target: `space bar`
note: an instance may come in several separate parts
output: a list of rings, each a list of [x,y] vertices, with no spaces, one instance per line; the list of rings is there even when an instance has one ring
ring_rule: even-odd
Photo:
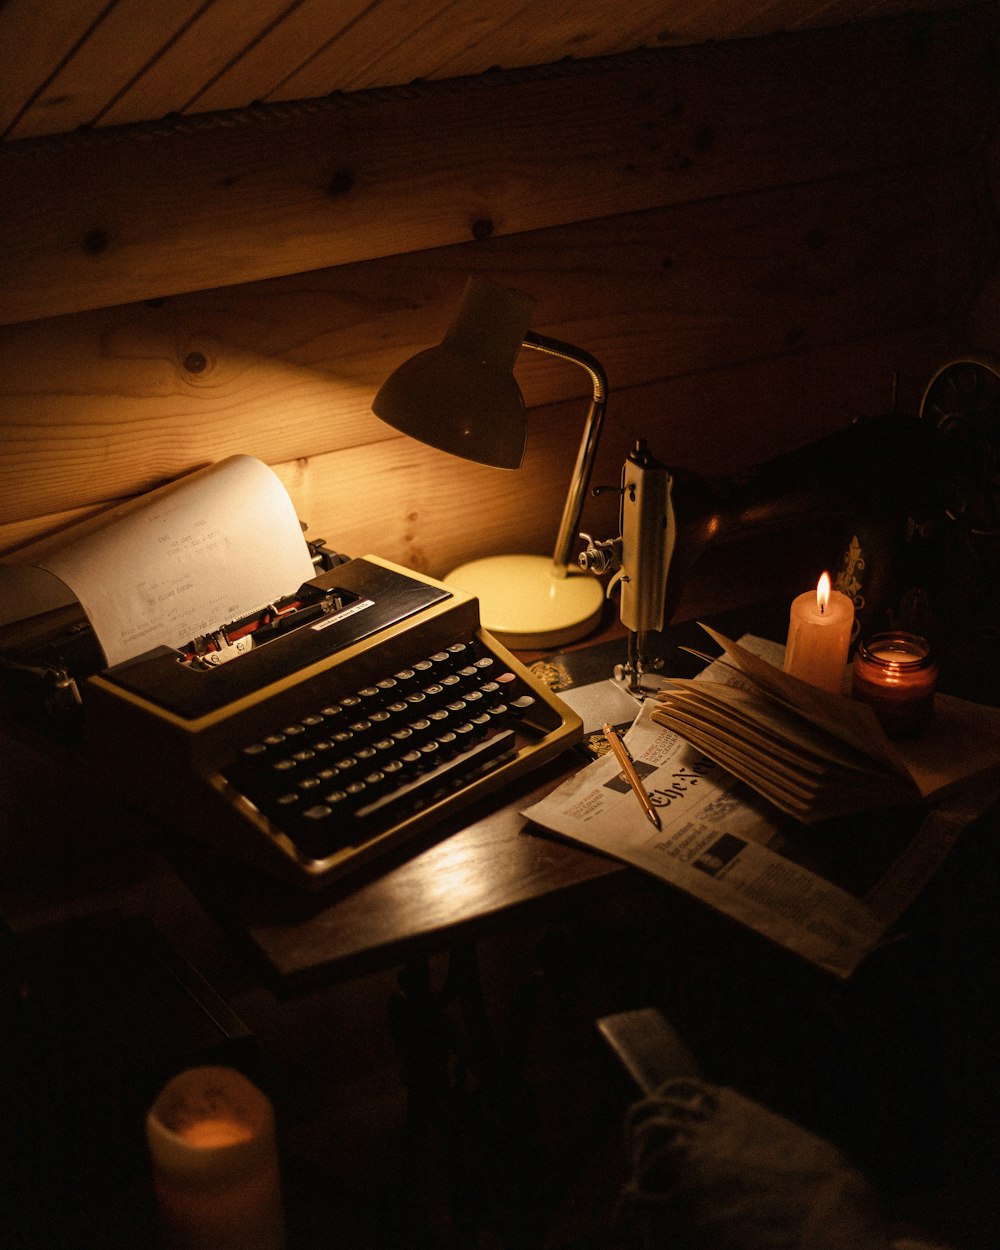
[[[474,774],[485,771],[487,764],[500,762],[499,757],[512,754],[517,739],[513,730],[501,730],[473,747],[362,807],[356,810],[355,818],[365,819],[396,803],[417,795],[424,791],[433,794],[444,784],[463,778],[471,779]]]

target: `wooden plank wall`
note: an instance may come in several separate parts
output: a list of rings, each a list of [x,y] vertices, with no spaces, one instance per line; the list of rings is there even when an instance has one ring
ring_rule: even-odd
[[[999,230],[986,153],[996,127],[997,14],[991,5],[958,13],[661,52],[323,102],[260,117],[211,118],[185,129],[147,127],[4,145],[0,164],[0,550],[11,548],[115,501],[233,452],[248,452],[274,465],[311,530],[352,554],[371,550],[434,574],[490,550],[550,550],[588,390],[582,371],[524,352],[516,370],[532,412],[527,460],[518,474],[469,466],[398,437],[368,411],[377,384],[399,360],[440,336],[471,272],[515,286],[536,298],[533,328],[584,346],[606,365],[612,393],[598,479],[615,482],[630,439],[642,435],[661,458],[711,474],[732,471],[887,408],[896,373],[900,406],[914,408],[934,369],[970,344],[967,314],[996,266]],[[605,537],[614,531],[616,506],[608,497],[587,503],[584,527]]]

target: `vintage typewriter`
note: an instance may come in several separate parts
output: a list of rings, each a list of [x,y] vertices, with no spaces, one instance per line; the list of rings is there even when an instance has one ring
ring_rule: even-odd
[[[581,737],[581,720],[480,626],[477,599],[371,555],[338,564],[307,582],[292,596],[178,648],[161,647],[121,664],[76,677],[70,670],[96,655],[84,620],[2,656],[5,690],[17,713],[45,704],[56,721],[80,714],[83,749],[98,770],[144,808],[231,853],[309,889],[319,888],[561,753]]]

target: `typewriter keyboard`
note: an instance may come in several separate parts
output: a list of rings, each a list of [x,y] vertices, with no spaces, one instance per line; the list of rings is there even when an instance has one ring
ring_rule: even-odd
[[[299,855],[318,861],[366,841],[512,759],[536,699],[521,679],[474,637],[448,645],[351,692],[314,706],[298,719],[245,744],[223,773],[224,779],[293,843]]]

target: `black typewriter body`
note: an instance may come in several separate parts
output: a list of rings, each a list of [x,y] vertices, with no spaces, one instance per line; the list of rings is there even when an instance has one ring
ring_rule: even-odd
[[[571,747],[583,735],[580,719],[481,627],[476,598],[373,556],[365,556],[323,573],[304,587],[323,610],[307,604],[301,626],[272,619],[267,641],[216,667],[191,652],[164,647],[89,677],[80,685],[86,725],[84,750],[137,804],[224,850],[307,889],[318,889]]]

